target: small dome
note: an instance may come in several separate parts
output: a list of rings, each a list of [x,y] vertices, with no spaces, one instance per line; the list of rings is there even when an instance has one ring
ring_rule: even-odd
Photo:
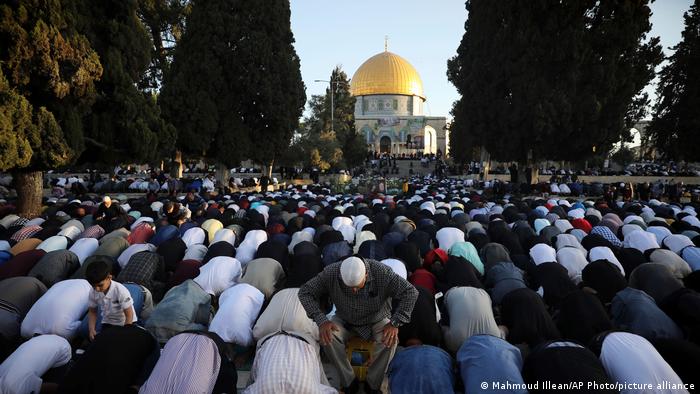
[[[357,70],[351,80],[351,91],[354,96],[393,94],[413,96],[417,96],[425,100],[421,78],[413,66],[407,60],[391,52],[385,51],[374,56],[365,61]]]

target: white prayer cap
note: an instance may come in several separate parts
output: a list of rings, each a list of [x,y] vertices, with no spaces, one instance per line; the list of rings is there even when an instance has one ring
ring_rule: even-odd
[[[111,202],[111,198],[108,196],[104,196],[103,198],[103,202],[108,203],[106,202]]]
[[[353,256],[345,259],[341,264],[340,271],[341,269],[341,277],[345,285],[351,287],[355,287],[359,285],[364,281],[366,273],[366,268],[364,263],[362,259]]]

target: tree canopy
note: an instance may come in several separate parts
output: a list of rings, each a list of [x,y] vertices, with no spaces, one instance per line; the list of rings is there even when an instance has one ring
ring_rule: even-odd
[[[168,72],[173,56],[176,44],[181,37],[184,30],[185,21],[191,10],[191,3],[187,0],[140,0],[138,10],[139,16],[150,36],[152,44],[151,62],[139,85],[143,89],[156,91],[160,89],[164,76]]]
[[[304,85],[301,78],[299,59],[293,46],[294,40],[290,25],[289,1],[217,0],[192,1],[191,13],[186,22],[183,35],[177,46],[171,68],[165,79],[161,97],[164,113],[178,130],[178,148],[187,154],[202,155],[228,165],[234,165],[245,159],[269,164],[283,151],[288,148],[306,99]]]
[[[354,122],[355,98],[350,93],[348,76],[338,65],[331,74],[325,95],[313,95],[308,103],[309,111],[300,128],[300,138],[294,143],[303,151],[304,165],[317,167],[325,171],[332,168],[347,168],[359,165],[364,159],[366,151],[362,137],[356,132]],[[333,94],[333,101],[331,105],[331,94]],[[331,110],[334,115],[331,119]]]
[[[596,151],[608,151],[626,132],[639,115],[647,100],[640,92],[653,77],[655,66],[662,60],[658,38],[647,38],[650,29],[648,1],[622,0],[603,2],[593,0],[560,2],[547,0],[510,1],[468,0],[466,4],[468,19],[464,26],[466,30],[455,56],[448,61],[448,77],[462,97],[454,104],[452,112],[454,119],[450,129],[451,152],[457,159],[464,160],[474,146],[484,147],[494,159],[504,161],[517,160],[523,162],[531,155],[536,159],[568,160],[589,157]]]
[[[96,97],[95,81],[101,77],[103,70],[98,54],[92,49],[87,38],[77,31],[75,21],[78,17],[60,1],[21,0],[0,6],[0,106],[0,170],[31,171],[50,169],[71,163],[83,150],[83,130],[81,119]]]
[[[143,79],[151,61],[152,42],[146,30],[137,15],[138,5],[137,0],[104,0],[98,8],[89,0],[77,0],[70,3],[75,4],[79,30],[85,34],[102,60],[104,71],[102,78],[96,82],[97,98],[91,109],[89,116],[85,120],[85,134],[87,143],[91,145],[83,160],[111,163],[124,161],[153,162],[172,150],[174,137],[174,128],[163,121],[155,97],[151,93],[139,90],[136,84]]]
[[[685,25],[681,41],[673,48],[674,52],[669,58],[667,64],[661,69],[657,91],[657,101],[654,108],[652,121],[648,128],[651,141],[667,158],[691,160],[695,161],[700,159],[700,9],[700,2],[696,0],[688,12],[684,14]]]

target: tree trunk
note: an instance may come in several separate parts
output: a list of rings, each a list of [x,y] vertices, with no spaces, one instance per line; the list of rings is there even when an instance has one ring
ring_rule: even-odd
[[[215,176],[216,180],[224,187],[228,185],[229,177],[229,170],[227,166],[223,164],[219,163],[216,167],[216,171]]]
[[[179,150],[178,149],[175,153],[174,159],[173,160],[173,164],[170,171],[170,175],[173,177],[177,178],[181,178],[183,173],[182,154],[183,153]]]
[[[275,160],[276,159],[272,159],[269,165],[269,167],[266,166],[265,171],[267,175],[271,180],[272,178],[272,173]]]
[[[17,207],[19,216],[30,219],[40,216],[42,207],[43,187],[43,175],[41,171],[32,171],[28,172],[16,172],[13,174],[18,197]]]

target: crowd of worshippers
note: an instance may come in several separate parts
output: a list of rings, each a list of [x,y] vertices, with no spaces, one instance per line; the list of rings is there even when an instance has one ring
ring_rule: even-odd
[[[540,381],[557,386],[581,381],[586,391],[678,393],[695,391],[700,379],[700,273],[700,224],[695,205],[648,201],[620,201],[528,198],[491,201],[462,181],[446,180],[413,185],[412,195],[341,195],[317,185],[276,192],[223,195],[206,202],[207,209],[194,215],[182,201],[104,196],[95,200],[46,200],[42,215],[32,219],[18,217],[12,204],[0,204],[0,393],[232,393],[239,384],[237,370],[247,356],[253,359],[245,393],[294,393],[357,392],[363,383],[365,392],[426,393],[501,391],[525,393]],[[344,350],[354,336],[370,344],[370,361],[362,384]]]

